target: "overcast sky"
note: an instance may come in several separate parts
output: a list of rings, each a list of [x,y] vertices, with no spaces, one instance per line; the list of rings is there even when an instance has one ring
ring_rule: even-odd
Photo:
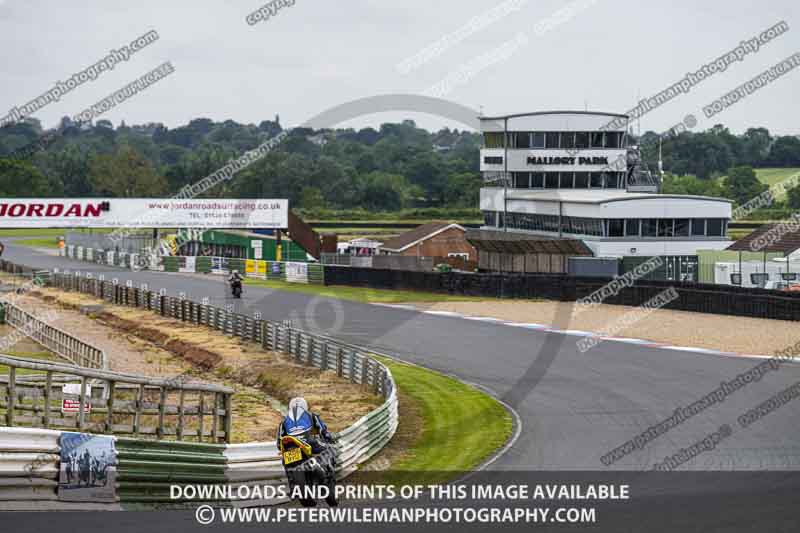
[[[260,0],[0,0],[0,45],[3,51],[3,82],[0,86],[0,115],[28,101],[144,33],[155,29],[161,38],[112,70],[80,86],[34,115],[50,128],[63,116],[75,114],[168,60],[176,72],[104,115],[114,123],[162,122],[172,128],[199,117],[256,124],[279,113],[284,126],[294,126],[325,110],[351,100],[385,93],[424,93],[451,76],[444,98],[492,115],[542,110],[579,109],[625,112],[639,99],[656,93],[782,20],[788,22],[789,31],[641,119],[641,130],[665,130],[691,113],[698,118],[697,130],[722,122],[738,133],[751,126],[765,126],[775,133],[800,134],[797,101],[800,67],[709,120],[704,117],[701,107],[800,49],[800,3],[796,0],[733,0],[653,2],[626,0],[505,0],[295,0],[268,19],[250,26],[245,17],[267,3]],[[403,112],[368,115],[345,125],[360,126],[411,117],[427,129],[458,125],[436,116]],[[450,34],[443,47],[408,72],[399,66]],[[515,9],[488,24],[494,5]],[[460,68],[469,75],[453,76]]]

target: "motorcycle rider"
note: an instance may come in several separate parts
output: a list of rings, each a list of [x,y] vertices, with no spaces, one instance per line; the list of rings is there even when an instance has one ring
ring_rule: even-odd
[[[228,278],[229,285],[232,289],[237,283],[241,288],[242,282],[242,277],[238,271],[239,270],[233,270],[230,274]]]
[[[318,415],[308,410],[308,405],[305,399],[301,397],[296,397],[289,402],[288,411],[283,421],[279,426],[277,440],[279,448],[282,437],[289,435],[300,439],[308,443],[312,448],[312,453],[317,454],[325,450],[334,440],[326,425]],[[315,429],[321,441],[314,433]]]

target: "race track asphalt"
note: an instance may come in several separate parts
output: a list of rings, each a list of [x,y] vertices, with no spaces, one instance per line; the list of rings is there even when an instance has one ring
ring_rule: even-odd
[[[199,301],[206,297],[213,306],[233,305],[238,312],[259,313],[269,320],[291,319],[305,327],[443,372],[490,389],[518,413],[521,424],[518,440],[489,468],[512,470],[644,470],[700,440],[727,423],[733,430],[732,435],[682,466],[680,470],[800,470],[800,399],[793,401],[744,429],[736,418],[800,379],[800,365],[786,364],[732,394],[608,467],[599,460],[604,454],[720,387],[720,383],[754,367],[761,360],[658,349],[607,341],[582,354],[576,347],[577,337],[448,316],[437,316],[414,311],[317,297],[304,294],[246,286],[242,301],[230,299],[219,276],[129,271],[56,257],[8,243],[2,258],[43,269],[60,268],[149,284],[150,289],[166,289],[169,294],[186,293],[187,297]],[[567,316],[558,319],[559,329],[569,329]],[[481,424],[479,412],[473,423]],[[763,335],[769,335],[767,320]]]

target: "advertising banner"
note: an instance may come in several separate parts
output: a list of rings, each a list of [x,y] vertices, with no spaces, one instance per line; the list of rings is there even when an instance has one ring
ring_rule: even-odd
[[[5,198],[0,200],[0,228],[148,228],[153,227],[176,228],[232,228],[245,229],[268,228],[288,228],[288,199],[196,199],[190,200],[113,198],[107,199]]]

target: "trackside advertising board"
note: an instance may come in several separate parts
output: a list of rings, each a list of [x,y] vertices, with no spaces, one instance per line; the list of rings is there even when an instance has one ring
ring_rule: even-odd
[[[288,227],[288,199],[139,199],[117,198],[102,199],[26,198],[2,198],[0,202],[0,228],[140,228],[157,227],[180,228],[216,228],[249,229],[263,228],[280,229]]]

